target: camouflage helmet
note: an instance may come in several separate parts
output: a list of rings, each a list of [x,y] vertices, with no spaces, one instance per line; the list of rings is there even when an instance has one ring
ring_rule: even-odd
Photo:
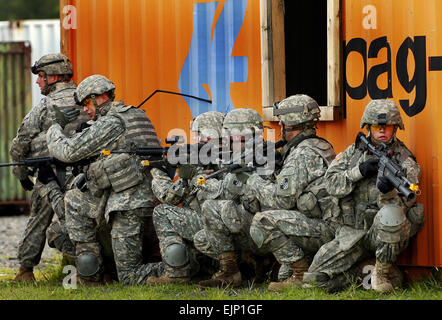
[[[360,127],[363,128],[367,125],[367,127],[370,125],[397,125],[400,129],[404,130],[404,124],[397,105],[394,101],[390,100],[382,99],[373,100],[367,104],[365,109],[360,123]]]
[[[263,129],[263,121],[261,117],[258,112],[252,109],[248,108],[239,108],[233,110],[226,114],[223,124],[223,129],[233,130],[235,129],[241,131],[245,130],[250,129],[254,131],[261,130]]]
[[[83,80],[78,86],[75,92],[74,97],[78,105],[82,103],[86,98],[93,96],[98,96],[104,93],[110,92],[111,96],[110,98],[113,99],[114,97],[114,93],[115,87],[114,83],[105,77],[101,75],[92,75]]]
[[[307,95],[301,94],[297,94],[289,97],[279,102],[274,104],[273,114],[278,117],[283,124],[287,126],[295,126],[304,123],[318,120],[320,116],[320,109],[316,101],[312,98]]]
[[[45,55],[38,60],[34,64],[31,68],[32,74],[38,74],[39,71],[42,71],[46,73],[46,75],[73,75],[73,68],[69,58],[62,54],[59,53],[55,54],[49,54]]]
[[[208,111],[197,116],[192,122],[191,127],[191,131],[200,132],[205,135],[212,138],[220,138],[222,133],[223,123],[224,119],[224,115],[222,112],[212,111]]]

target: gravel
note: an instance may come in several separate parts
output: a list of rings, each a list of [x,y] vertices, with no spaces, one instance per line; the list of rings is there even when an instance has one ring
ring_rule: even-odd
[[[28,217],[25,215],[21,215],[17,216],[0,216],[0,268],[6,268],[19,269],[19,263],[17,257],[18,245],[21,239],[26,223]],[[49,247],[46,242],[40,263],[36,268],[44,269],[51,265],[58,264],[57,259],[60,259],[60,254],[55,250]]]

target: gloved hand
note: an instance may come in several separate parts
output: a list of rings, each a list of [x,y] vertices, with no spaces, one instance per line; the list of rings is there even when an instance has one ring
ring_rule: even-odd
[[[39,167],[38,172],[37,179],[42,183],[46,185],[47,184],[51,181],[56,181],[57,179],[55,174],[53,170],[50,166],[44,166],[40,168]]]
[[[259,200],[256,197],[252,189],[247,185],[243,185],[243,193],[240,198],[240,200],[246,210],[252,213],[255,213],[261,211]]]
[[[359,169],[363,177],[367,178],[375,175],[378,171],[378,167],[379,159],[375,158],[371,158],[373,159],[369,159],[359,165]]]
[[[245,166],[231,171],[232,174],[235,174],[237,179],[244,184],[247,183],[248,178],[253,174],[254,170],[252,167]]]
[[[198,173],[196,168],[195,165],[187,164],[179,164],[178,167],[178,173],[179,177],[186,180],[190,180]]]
[[[366,145],[362,143],[361,142],[361,138],[362,136],[366,137],[365,136],[362,132],[359,132],[355,140],[355,145],[357,149],[364,150],[366,149]]]
[[[28,176],[27,178],[20,180],[20,182],[22,186],[25,190],[30,191],[32,190],[34,185],[32,181],[31,181]]]
[[[377,178],[376,187],[384,194],[385,194],[393,190],[394,188],[394,186],[384,177],[382,176]]]
[[[72,107],[61,110],[55,105],[53,105],[53,110],[54,108],[56,118],[56,122],[64,129],[67,124],[75,120],[79,116],[80,112],[81,111],[77,109]]]
[[[87,186],[86,180],[86,176],[84,173],[80,173],[75,179],[75,184],[78,189],[82,192],[83,192],[87,191],[88,187]]]
[[[83,122],[79,124],[78,125],[76,129],[76,133],[82,132],[85,129],[91,126],[91,125],[86,122]]]

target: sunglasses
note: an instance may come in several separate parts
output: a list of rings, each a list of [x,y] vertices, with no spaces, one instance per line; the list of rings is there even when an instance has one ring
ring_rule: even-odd
[[[393,125],[371,125],[370,128],[373,131],[378,132],[382,130],[382,129],[385,130],[390,129],[388,128],[392,128],[395,126]]]
[[[81,103],[82,106],[86,106],[93,102],[93,99],[91,98],[88,98],[84,99]]]

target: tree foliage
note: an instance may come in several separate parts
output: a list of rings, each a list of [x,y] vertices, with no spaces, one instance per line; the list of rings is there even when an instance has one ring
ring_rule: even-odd
[[[0,0],[0,21],[13,20],[36,19],[55,19],[59,18],[59,0]]]

